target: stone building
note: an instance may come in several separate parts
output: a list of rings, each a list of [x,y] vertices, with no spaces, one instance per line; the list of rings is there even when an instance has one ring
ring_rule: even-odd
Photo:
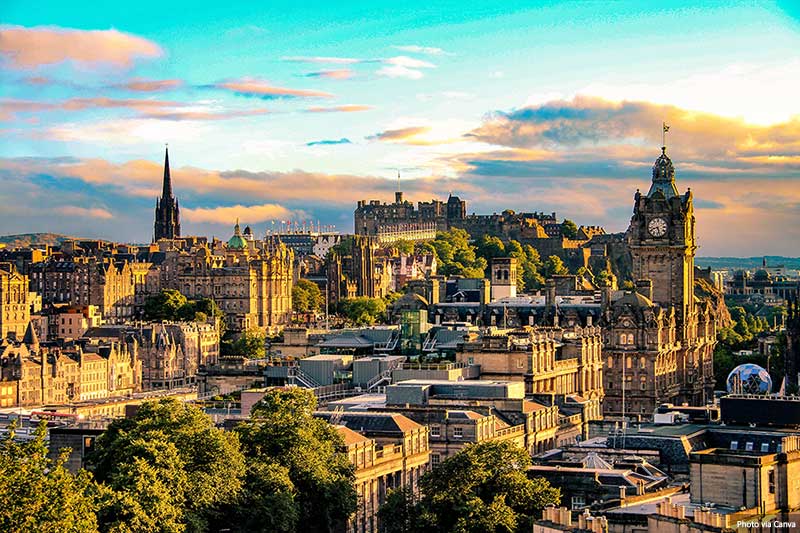
[[[153,295],[164,289],[176,289],[189,299],[210,298],[223,310],[229,331],[240,332],[252,328],[265,328],[276,330],[290,322],[292,309],[293,264],[294,254],[276,236],[268,235],[264,240],[245,239],[237,222],[234,228],[234,235],[225,243],[215,240],[210,246],[206,241],[164,243],[163,249],[150,253],[144,259],[152,263],[152,276],[148,275],[147,291]]]
[[[44,304],[64,303],[76,306],[96,306],[105,319],[112,322],[122,322],[134,316],[134,280],[130,264],[126,260],[119,264],[109,258],[90,256],[64,256],[31,265],[31,288],[41,295]]]
[[[323,418],[336,426],[343,438],[348,458],[355,468],[355,487],[358,499],[357,510],[348,522],[346,533],[375,533],[380,530],[376,513],[391,490],[405,488],[417,495],[419,479],[429,468],[428,429],[400,414],[353,412],[341,413],[319,412],[314,415]]]
[[[461,343],[456,353],[456,360],[461,363],[480,366],[480,380],[495,380],[524,381],[526,396],[544,405],[558,406],[561,416],[580,415],[580,435],[584,438],[588,436],[588,422],[602,418],[603,382],[602,335],[599,327],[584,327],[576,326],[572,328],[522,328],[501,334],[485,334],[478,338]]]
[[[716,341],[716,322],[710,303],[695,297],[695,277],[694,257],[696,252],[695,223],[691,190],[680,196],[676,186],[673,164],[662,147],[662,153],[653,166],[651,187],[646,195],[636,192],[634,210],[626,236],[626,241],[631,253],[636,290],[608,299],[610,303],[604,310],[605,355],[609,359],[606,368],[606,414],[651,413],[659,403],[703,405],[714,397],[713,352]]]
[[[455,196],[450,195],[447,202],[432,200],[428,202],[419,202],[416,208],[413,203],[403,199],[403,193],[398,191],[392,204],[382,203],[378,200],[360,200],[354,213],[354,227],[356,235],[370,236],[381,242],[393,242],[400,239],[412,241],[434,239],[436,231],[447,231],[454,221],[463,219],[466,215],[466,203]]]
[[[177,199],[173,194],[168,155],[168,148],[165,153],[164,173],[162,187],[162,196],[156,200],[154,228],[153,241],[156,242],[162,239],[174,239],[180,236],[180,219],[179,204]]]
[[[787,307],[788,313],[786,324],[786,338],[787,342],[784,360],[784,377],[786,381],[786,393],[797,393],[800,378],[800,300],[794,298],[794,301],[789,303]]]
[[[374,298],[380,298],[387,295],[392,289],[394,285],[394,268],[390,257],[378,255],[378,242],[374,237],[358,235],[354,235],[348,242],[348,246],[338,249],[333,249],[329,255],[327,267],[327,274],[329,297],[329,305],[333,308],[343,299],[364,296]]]
[[[40,345],[33,329],[29,327],[22,342],[3,341],[0,345],[0,387],[12,386],[16,392],[13,407],[35,407],[51,405],[55,406],[82,401],[127,396],[140,390],[141,368],[135,356],[124,343],[75,344],[63,347]]]
[[[5,339],[10,333],[18,338],[23,336],[30,320],[30,312],[31,304],[28,283],[28,277],[20,273],[14,265],[6,262],[0,264],[0,339]]]

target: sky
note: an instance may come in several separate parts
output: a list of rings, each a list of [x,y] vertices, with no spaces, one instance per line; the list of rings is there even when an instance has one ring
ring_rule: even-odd
[[[281,221],[316,221],[352,232],[352,212],[359,199],[391,200],[398,184],[412,202],[445,199],[450,192],[466,200],[468,212],[543,211],[615,232],[627,229],[637,188],[647,190],[662,141],[662,122],[668,122],[667,151],[675,164],[678,189],[694,193],[700,256],[800,255],[800,9],[789,2],[489,2],[238,2],[118,2],[30,2],[4,0],[0,12],[0,234],[50,232],[130,242],[148,242],[152,235],[153,208],[160,191],[165,144],[169,144],[174,190],[180,201],[183,233],[228,238],[237,217],[260,235]]]

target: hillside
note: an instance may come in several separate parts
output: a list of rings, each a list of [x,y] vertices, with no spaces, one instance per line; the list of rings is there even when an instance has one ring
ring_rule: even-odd
[[[735,257],[696,257],[695,264],[700,267],[710,267],[715,270],[732,269],[744,269],[753,270],[761,267],[764,258],[763,256],[745,258]],[[790,270],[796,270],[800,269],[800,257],[766,256],[768,266],[775,266],[782,265]]]
[[[20,234],[0,236],[0,244],[5,244],[7,248],[12,249],[18,247],[27,247],[33,245],[56,245],[60,244],[66,240],[75,239],[76,237],[52,233],[28,233],[24,234]]]

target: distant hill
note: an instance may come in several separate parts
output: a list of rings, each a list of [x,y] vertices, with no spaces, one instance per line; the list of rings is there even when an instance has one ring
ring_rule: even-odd
[[[7,248],[12,249],[18,247],[27,247],[33,245],[58,245],[67,240],[76,239],[76,237],[52,233],[28,233],[26,234],[20,234],[0,236],[0,244],[5,244]]]
[[[734,269],[745,269],[752,270],[761,267],[764,257],[761,256],[757,257],[742,258],[732,257],[697,257],[695,260],[696,265],[700,267],[710,267],[715,270]],[[800,269],[800,257],[766,256],[768,266],[775,266],[782,265],[789,270],[796,270]]]

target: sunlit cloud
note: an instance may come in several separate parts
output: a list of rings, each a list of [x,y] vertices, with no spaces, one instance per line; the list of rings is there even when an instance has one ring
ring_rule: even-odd
[[[163,55],[163,50],[155,43],[144,38],[113,29],[107,30],[82,30],[49,26],[28,27],[9,25],[2,25],[0,29],[0,54],[6,67],[16,69],[26,69],[69,61],[81,66],[110,65],[118,67],[130,67],[137,58],[155,58]]]
[[[329,93],[320,91],[303,89],[296,89],[281,87],[273,85],[266,81],[255,78],[241,78],[226,81],[222,81],[210,86],[214,88],[227,90],[239,95],[244,96],[266,99],[297,98],[331,98],[335,95]]]
[[[183,82],[177,79],[151,80],[139,78],[136,78],[125,82],[113,85],[110,87],[137,92],[157,92],[170,90],[178,88],[182,86]]]
[[[345,105],[322,107],[309,107],[304,111],[311,113],[321,113],[342,112],[347,113],[367,111],[373,109],[373,106],[368,105],[350,104],[345,104]]]
[[[261,222],[271,220],[281,220],[288,219],[295,220],[308,218],[307,214],[302,211],[294,211],[277,204],[268,203],[257,205],[244,205],[222,206],[210,208],[188,208],[184,207],[181,211],[182,217],[191,222],[219,223],[220,224],[231,223],[235,220],[240,219],[244,222],[249,223]]]
[[[54,209],[55,212],[65,216],[78,217],[93,219],[100,219],[104,220],[113,219],[113,214],[105,208],[87,208],[76,206],[59,206]]]
[[[320,78],[336,80],[346,80],[351,79],[355,76],[355,72],[350,69],[338,69],[334,70],[325,70],[306,73],[304,77],[316,78]]]
[[[367,137],[368,140],[389,141],[404,141],[428,132],[432,128],[425,126],[417,126],[415,127],[409,127],[397,129],[386,130]]]

